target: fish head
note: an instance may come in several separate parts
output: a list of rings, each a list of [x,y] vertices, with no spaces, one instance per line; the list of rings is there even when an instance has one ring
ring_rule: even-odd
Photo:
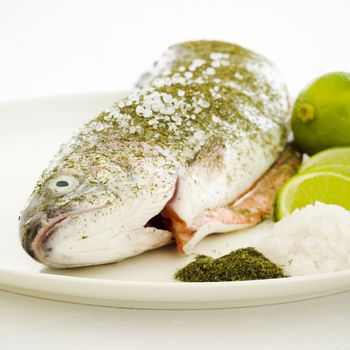
[[[147,223],[162,210],[175,191],[176,174],[167,165],[164,157],[159,155],[151,157],[135,157],[135,151],[128,155],[128,161],[120,157],[121,151],[113,158],[107,152],[96,158],[96,153],[92,158],[87,151],[81,156],[77,150],[73,154],[45,170],[20,216],[20,234],[22,245],[26,252],[40,262],[50,267],[61,268],[94,265],[117,261],[170,242],[172,237],[169,231],[147,226]]]

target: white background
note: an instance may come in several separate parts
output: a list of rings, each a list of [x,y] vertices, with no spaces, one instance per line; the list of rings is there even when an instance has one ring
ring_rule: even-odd
[[[132,0],[62,0],[58,1],[28,0],[0,0],[0,100],[42,95],[62,94],[87,91],[124,90],[132,86],[140,74],[146,70],[168,45],[182,41],[196,39],[218,39],[237,43],[262,53],[275,62],[284,75],[294,96],[310,80],[321,74],[334,70],[350,70],[350,3],[346,0],[311,1],[307,0],[282,1],[274,0],[165,0],[161,1],[149,0],[138,1]]]
[[[310,80],[323,73],[335,70],[350,71],[350,1],[317,1],[274,1],[270,0],[212,1],[167,0],[159,1],[109,1],[105,0],[87,1],[0,0],[0,101],[39,96],[93,91],[124,90],[132,86],[140,74],[146,70],[163,50],[171,44],[190,39],[216,39],[235,42],[264,54],[276,63],[284,75],[293,96]],[[308,349],[350,349],[350,293],[290,304],[242,309],[202,311],[151,311],[110,309],[52,302],[0,292],[0,349],[164,349]]]

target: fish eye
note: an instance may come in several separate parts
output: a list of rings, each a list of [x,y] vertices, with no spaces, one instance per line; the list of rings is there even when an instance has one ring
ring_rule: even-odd
[[[60,180],[61,181],[57,181],[56,184],[57,187],[65,187],[69,186],[69,182]]]
[[[79,187],[80,183],[79,179],[75,176],[66,174],[67,175],[60,175],[52,179],[48,184],[49,189],[56,195],[61,196],[65,195],[73,191],[77,188]]]

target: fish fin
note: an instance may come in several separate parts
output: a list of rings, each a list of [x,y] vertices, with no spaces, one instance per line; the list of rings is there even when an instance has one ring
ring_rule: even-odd
[[[192,253],[195,246],[203,239],[207,236],[213,233],[223,233],[236,231],[244,229],[252,226],[256,223],[238,224],[224,224],[218,221],[214,221],[199,228],[189,240],[185,244],[183,243],[182,251],[187,255]]]

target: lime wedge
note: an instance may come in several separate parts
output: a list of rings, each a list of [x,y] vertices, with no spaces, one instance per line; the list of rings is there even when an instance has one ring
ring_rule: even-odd
[[[300,167],[299,172],[300,173],[315,167],[334,164],[341,165],[350,165],[350,147],[341,147],[337,148],[331,148],[318,153],[311,157]]]
[[[328,171],[340,173],[347,175],[350,175],[350,163],[348,164],[331,164],[321,165],[306,169],[303,173],[314,172],[330,172]]]
[[[314,172],[309,172],[292,177],[282,188],[278,194],[276,204],[275,218],[279,220],[283,217],[292,213],[295,209],[304,207],[309,204],[313,204],[317,201],[323,202],[327,204],[336,204],[350,210],[350,176],[345,174],[329,171],[318,171]]]

